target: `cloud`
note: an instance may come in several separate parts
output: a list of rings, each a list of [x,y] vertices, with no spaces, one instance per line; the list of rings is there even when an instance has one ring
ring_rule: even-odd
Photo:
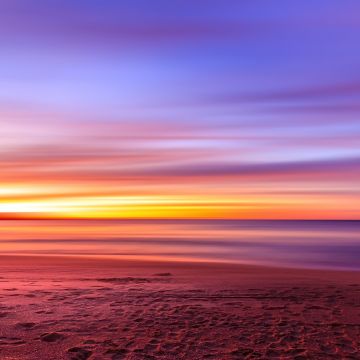
[[[217,104],[224,104],[253,103],[286,103],[306,101],[314,101],[340,98],[349,101],[355,96],[360,98],[360,81],[353,81],[345,83],[336,83],[301,86],[286,87],[281,89],[258,90],[253,92],[245,91],[229,92],[225,94],[219,93],[209,98],[206,102]],[[351,103],[349,104],[343,103],[338,105],[345,109],[359,110],[357,103]],[[337,104],[331,103],[324,104],[313,104],[316,109],[316,105],[321,109],[322,107],[332,109],[336,108]],[[308,108],[312,109],[311,104]],[[300,109],[299,105],[296,109]]]
[[[292,174],[300,177],[304,176],[311,177],[320,174],[331,176],[331,175],[346,172],[352,172],[358,176],[360,173],[360,158],[356,158],[333,159],[325,160],[303,161],[293,161],[283,162],[243,164],[231,163],[221,163],[199,164],[187,166],[178,166],[162,168],[156,168],[144,173],[150,175],[177,176],[181,177],[192,176],[196,177],[201,176],[229,176],[261,178],[265,179],[268,176],[280,176]]]
[[[266,35],[273,26],[271,23],[248,21],[240,18],[232,20],[225,16],[214,17],[209,6],[199,5],[194,5],[188,10],[180,3],[167,8],[167,12],[153,11],[153,7],[147,8],[145,3],[141,6],[126,4],[109,3],[101,7],[101,11],[95,6],[90,5],[79,9],[77,5],[69,2],[58,3],[50,7],[46,1],[30,5],[18,2],[10,3],[2,3],[0,10],[0,20],[1,38],[5,40],[11,38],[19,40],[28,39],[35,42],[47,40],[67,46],[71,45],[84,46],[110,46],[126,45],[132,47],[136,44],[147,45],[163,44],[179,46],[183,41],[185,45],[206,41],[212,42],[217,39],[227,39],[238,40],[244,38],[251,38],[260,34]],[[196,17],[189,15],[188,11],[200,14]],[[160,2],[162,8],[167,4]]]

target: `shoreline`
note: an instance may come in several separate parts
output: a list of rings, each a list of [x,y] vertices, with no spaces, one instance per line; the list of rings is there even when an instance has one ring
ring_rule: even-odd
[[[248,263],[232,261],[208,260],[203,259],[199,260],[175,259],[170,260],[161,258],[154,259],[147,257],[141,258],[120,256],[102,255],[81,255],[33,254],[8,254],[0,253],[0,268],[5,265],[9,265],[14,262],[19,261],[23,264],[27,262],[30,264],[34,261],[38,261],[37,266],[42,265],[48,265],[52,264],[55,266],[70,264],[79,266],[87,264],[96,264],[104,266],[131,267],[139,265],[143,267],[159,266],[181,268],[193,267],[206,268],[210,267],[239,270],[248,268],[253,269],[264,270],[299,272],[314,273],[329,273],[360,274],[360,269],[355,268],[327,267],[305,267],[282,265],[276,265],[250,262]]]

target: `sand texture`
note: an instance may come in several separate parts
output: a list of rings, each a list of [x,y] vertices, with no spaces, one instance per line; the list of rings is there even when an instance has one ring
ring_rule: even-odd
[[[359,273],[274,269],[258,267],[212,264],[180,264],[92,260],[1,257],[0,274],[0,360],[74,359],[78,360],[93,359],[272,359],[360,359],[360,277]]]

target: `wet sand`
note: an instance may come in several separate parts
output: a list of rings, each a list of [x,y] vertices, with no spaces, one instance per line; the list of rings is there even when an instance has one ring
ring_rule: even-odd
[[[359,359],[360,343],[360,272],[300,270],[225,264],[152,262],[146,261],[112,260],[23,256],[0,256],[0,360],[83,359],[269,359]]]

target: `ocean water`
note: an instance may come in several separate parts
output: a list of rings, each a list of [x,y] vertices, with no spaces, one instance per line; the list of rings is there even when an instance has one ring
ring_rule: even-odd
[[[141,259],[203,261],[217,261],[308,268],[360,269],[360,221],[329,221],[217,220],[26,220],[0,221],[0,254],[82,255]]]

